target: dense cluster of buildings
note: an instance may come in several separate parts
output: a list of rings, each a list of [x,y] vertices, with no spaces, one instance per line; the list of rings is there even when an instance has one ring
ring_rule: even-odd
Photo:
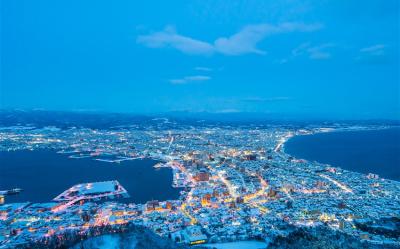
[[[126,160],[138,160],[145,157],[155,158],[164,162],[154,166],[171,168],[173,172],[173,187],[184,187],[179,199],[126,204],[115,201],[101,201],[103,197],[128,196],[126,190],[113,178],[110,182],[81,184],[72,187],[48,203],[5,203],[0,206],[0,248],[9,248],[34,242],[45,243],[56,240],[61,244],[74,234],[85,234],[96,235],[102,231],[96,228],[107,227],[109,232],[130,224],[147,227],[161,236],[169,238],[177,243],[196,244],[255,239],[269,241],[278,236],[285,236],[298,227],[326,226],[371,243],[400,245],[398,234],[400,214],[400,183],[382,178],[373,174],[366,175],[314,162],[310,162],[293,158],[284,152],[284,142],[292,136],[306,133],[326,131],[330,129],[313,128],[295,129],[276,127],[261,128],[257,127],[178,126],[173,129],[162,129],[158,127],[122,127],[106,130],[82,128],[59,129],[54,127],[37,128],[31,127],[11,127],[0,129],[0,151],[28,149],[33,150],[50,148],[74,158],[85,157],[117,163]]]

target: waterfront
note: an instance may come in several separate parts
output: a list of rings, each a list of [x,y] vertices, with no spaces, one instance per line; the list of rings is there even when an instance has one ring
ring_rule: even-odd
[[[278,245],[283,242],[278,238],[289,238],[297,234],[302,238],[310,233],[317,236],[311,240],[318,241],[323,234],[323,241],[337,240],[337,230],[345,236],[336,244],[357,243],[357,248],[374,248],[367,245],[399,245],[397,231],[387,224],[399,224],[400,182],[387,180],[371,175],[367,176],[353,171],[346,171],[313,161],[295,160],[279,148],[286,139],[297,134],[310,134],[332,130],[379,129],[387,126],[353,126],[337,125],[317,127],[275,127],[263,128],[248,126],[239,127],[205,126],[190,127],[177,123],[174,129],[168,123],[166,127],[147,125],[103,130],[88,128],[59,129],[54,127],[35,128],[18,126],[0,129],[0,151],[4,152],[0,160],[8,163],[7,168],[2,164],[0,182],[30,183],[30,186],[9,186],[5,188],[19,187],[42,194],[47,192],[48,196],[31,203],[13,203],[0,205],[0,247],[13,248],[21,244],[23,248],[41,247],[48,248],[72,245],[85,238],[112,233],[143,232],[147,231],[151,241],[161,241],[188,245],[263,240]],[[125,190],[119,184],[126,188],[134,200],[140,193],[146,197],[142,201],[128,200],[129,204],[115,201],[98,201],[102,192],[110,197],[124,194]],[[179,198],[160,198],[160,193],[166,193],[171,186],[182,186]],[[152,166],[159,161],[147,159],[142,161],[137,158],[150,158],[168,161],[158,171]],[[76,183],[111,180],[116,180],[98,184],[79,184],[71,189]],[[165,172],[165,178],[155,178],[160,172]],[[48,201],[63,192],[53,203]],[[23,197],[29,192],[23,192],[15,198]],[[137,183],[137,189],[129,185]],[[323,227],[327,229],[314,231]]]
[[[172,181],[172,173],[170,169],[166,168],[155,169],[152,166],[159,162],[151,159],[144,159],[125,161],[118,163],[112,163],[97,161],[90,158],[71,159],[65,154],[58,154],[54,151],[48,150],[42,150],[32,151],[22,150],[24,151],[0,152],[1,169],[0,180],[0,189],[22,188],[24,191],[17,195],[6,196],[6,202],[21,202],[25,201],[38,202],[48,202],[61,193],[73,185],[80,183],[113,180],[117,180],[126,188],[130,195],[129,199],[119,199],[119,201],[126,202],[144,203],[153,199],[161,200],[176,199],[179,195],[179,189],[171,187]]]
[[[295,157],[318,162],[330,164],[345,169],[362,173],[374,173],[386,178],[400,181],[400,128],[392,128],[390,129],[370,130],[320,133],[309,135],[296,136],[290,139],[285,145],[285,152]]]

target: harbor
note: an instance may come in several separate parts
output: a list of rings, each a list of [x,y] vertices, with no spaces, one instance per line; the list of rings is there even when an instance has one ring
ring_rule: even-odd
[[[18,187],[24,190],[18,194],[12,195],[4,195],[4,203],[24,202],[28,201],[33,202],[46,202],[50,200],[72,186],[78,183],[107,181],[112,180],[117,180],[131,194],[129,198],[120,199],[119,201],[129,203],[129,202],[144,203],[152,199],[164,200],[177,198],[179,195],[179,190],[172,187],[173,175],[171,168],[165,168],[157,169],[152,167],[160,162],[156,160],[148,158],[141,158],[129,160],[107,162],[95,160],[96,157],[72,159],[67,156],[72,154],[57,153],[53,150],[40,150],[34,151],[22,150],[24,151],[0,152],[0,160],[5,163],[0,166],[2,173],[0,176],[0,190],[8,190]],[[17,168],[18,173],[14,172]]]
[[[372,172],[364,174],[317,162],[294,157],[286,152],[285,147],[288,138],[306,134],[313,134],[330,129],[337,131],[361,130],[360,127],[333,126],[327,127],[304,127],[300,129],[267,127],[200,127],[187,129],[183,126],[173,130],[148,129],[114,130],[96,130],[84,129],[78,132],[74,129],[59,132],[51,130],[15,130],[11,133],[0,133],[8,151],[0,151],[2,172],[0,189],[24,188],[19,195],[7,195],[0,209],[2,245],[11,246],[22,244],[28,249],[30,241],[44,246],[76,242],[87,236],[127,231],[139,227],[146,228],[160,238],[179,244],[189,245],[212,244],[219,246],[235,246],[231,242],[261,241],[269,245],[282,238],[290,238],[298,232],[306,232],[330,242],[340,231],[342,243],[356,243],[358,248],[371,248],[364,245],[388,246],[393,245],[398,246],[399,203],[400,183],[384,178]],[[378,129],[383,127],[371,126],[368,129]],[[55,153],[62,150],[74,153]],[[75,154],[80,158],[70,158]],[[111,160],[106,162],[95,159]]]

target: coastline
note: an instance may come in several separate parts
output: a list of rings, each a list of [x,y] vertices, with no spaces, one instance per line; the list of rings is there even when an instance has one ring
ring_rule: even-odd
[[[146,200],[145,195],[147,189],[150,189],[150,196],[161,201],[179,199],[181,189],[174,186],[174,174],[172,168],[160,169],[154,168],[155,163],[164,162],[163,158],[151,157],[135,160],[126,160],[120,163],[114,162],[106,162],[102,160],[98,160],[94,157],[72,158],[65,154],[57,153],[56,149],[40,149],[26,150],[19,150],[1,151],[0,153],[8,162],[2,165],[4,181],[0,185],[0,189],[23,188],[25,191],[19,195],[11,196],[6,196],[6,203],[12,203],[29,201],[30,202],[50,202],[58,195],[70,187],[76,184],[88,182],[94,182],[114,180],[119,180],[125,188],[129,188],[129,192],[133,194],[130,198],[117,200],[120,202],[127,203],[143,204],[152,199]],[[33,171],[31,167],[36,167],[37,172],[43,172],[36,176],[36,181],[26,177],[27,172]],[[17,164],[22,165],[17,168],[25,174],[15,176],[10,167]],[[48,176],[50,175],[57,179],[57,174],[68,175],[68,181],[62,177],[58,180],[52,180],[48,183]],[[156,190],[152,190],[154,185],[150,182],[162,184],[163,187]],[[132,183],[126,175],[132,175],[137,177],[136,183]],[[71,177],[72,172],[80,173],[79,176]],[[27,156],[31,161],[24,160]],[[145,184],[139,188],[140,183]],[[49,191],[49,183],[52,186]],[[141,180],[144,177],[147,181]],[[47,158],[45,162],[44,156]]]
[[[102,149],[98,149],[99,145],[89,143],[93,138],[93,132],[87,131],[77,147],[75,131],[70,134],[44,133],[50,137],[61,137],[65,140],[63,144],[48,142],[36,147],[72,148],[81,155],[90,154],[104,159],[117,159],[142,155],[152,159],[158,158],[160,163],[152,166],[157,169],[167,167],[172,168],[174,181],[171,188],[181,185],[190,187],[181,192],[178,200],[164,201],[152,201],[145,204],[110,202],[88,202],[78,205],[74,205],[55,213],[40,204],[29,204],[21,207],[14,205],[6,208],[15,208],[5,211],[10,215],[5,218],[10,221],[7,229],[19,228],[18,219],[25,220],[33,214],[40,217],[40,221],[22,230],[24,237],[11,237],[7,244],[20,243],[22,238],[28,243],[51,237],[57,243],[64,243],[73,234],[64,229],[74,216],[73,230],[89,237],[102,234],[102,230],[138,225],[149,229],[159,236],[169,238],[183,246],[193,243],[219,243],[237,241],[260,240],[278,246],[297,232],[300,237],[309,236],[311,242],[322,238],[320,232],[325,233],[340,230],[336,235],[344,236],[353,243],[364,241],[369,244],[386,245],[390,243],[398,244],[398,240],[385,230],[375,231],[375,223],[367,223],[369,219],[383,226],[393,220],[381,220],[381,216],[392,217],[393,207],[397,207],[399,183],[365,176],[355,171],[337,170],[315,161],[307,162],[293,159],[285,148],[286,142],[295,136],[344,131],[368,130],[362,127],[342,129],[337,124],[335,129],[309,126],[302,129],[297,127],[282,127],[266,129],[233,129],[219,130],[215,135],[208,127],[197,130],[179,131],[182,135],[171,152],[169,148],[171,132],[156,131],[141,134],[143,144],[135,147],[129,146],[139,140],[128,140],[138,136],[136,130],[117,133],[113,131],[95,132],[97,140],[110,135],[111,145],[99,143]],[[36,132],[32,132],[33,141],[25,139],[10,148],[29,148],[37,142]],[[39,230],[47,226],[48,217],[57,217],[56,224],[52,224],[53,230]],[[192,242],[186,235],[193,232],[199,233],[202,239]],[[124,163],[130,163],[130,160],[119,163],[114,160],[113,170],[121,170]],[[74,162],[90,161],[101,163],[97,160],[83,158]],[[159,181],[152,181],[150,188],[159,185]],[[121,137],[126,138],[128,143],[119,143]],[[372,212],[369,205],[376,207],[376,211]],[[138,173],[139,178],[144,180],[144,175]],[[105,166],[95,170],[106,170]],[[37,208],[46,209],[38,213]],[[384,128],[375,126],[373,130]],[[10,133],[11,138],[15,139],[15,135]],[[251,230],[255,226],[261,229]],[[327,230],[318,230],[323,226]],[[241,138],[240,143],[234,138]],[[141,187],[139,193],[146,189]],[[23,133],[22,137],[30,136]],[[108,166],[110,162],[103,162]],[[269,213],[275,215],[263,215]]]
[[[301,160],[306,162],[314,162],[305,158],[300,158],[287,152],[285,147],[290,140],[296,137],[305,136],[310,136],[328,133],[340,133],[355,132],[372,131],[376,131],[394,129],[400,129],[400,126],[379,126],[375,127],[357,127],[335,128],[319,128],[312,130],[300,130],[293,132],[289,132],[289,134],[283,137],[282,141],[284,141],[280,144],[279,152],[287,156],[296,160]],[[366,173],[357,171],[352,169],[344,168],[335,164],[331,163],[326,163],[316,160],[315,162],[322,165],[326,165],[327,167],[334,168],[347,171],[361,174],[366,176],[369,174],[377,174],[373,172]],[[400,182],[400,181],[388,178],[383,177],[379,175],[380,178],[390,181]]]

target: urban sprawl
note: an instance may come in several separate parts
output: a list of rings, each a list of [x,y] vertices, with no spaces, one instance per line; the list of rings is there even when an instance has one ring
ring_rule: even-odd
[[[233,241],[256,240],[270,241],[279,236],[286,236],[296,228],[325,226],[367,242],[379,245],[400,245],[400,240],[392,226],[400,217],[400,183],[382,178],[374,174],[362,174],[327,165],[295,158],[285,153],[284,148],[285,142],[293,136],[332,131],[366,128],[350,126],[310,127],[296,128],[274,126],[262,127],[252,126],[168,125],[169,120],[159,120],[158,125],[117,127],[111,129],[69,128],[16,126],[0,128],[0,151],[53,149],[72,158],[91,157],[95,160],[108,161],[111,166],[126,160],[141,160],[149,157],[161,162],[153,167],[166,167],[172,170],[172,185],[181,190],[177,200],[150,200],[146,203],[123,203],[114,198],[123,198],[132,195],[115,178],[105,182],[79,183],[45,203],[7,203],[7,191],[0,196],[0,248],[24,247],[33,243],[62,245],[70,236],[78,234],[98,235],[122,230],[127,226],[141,226],[175,242],[190,245]]]

